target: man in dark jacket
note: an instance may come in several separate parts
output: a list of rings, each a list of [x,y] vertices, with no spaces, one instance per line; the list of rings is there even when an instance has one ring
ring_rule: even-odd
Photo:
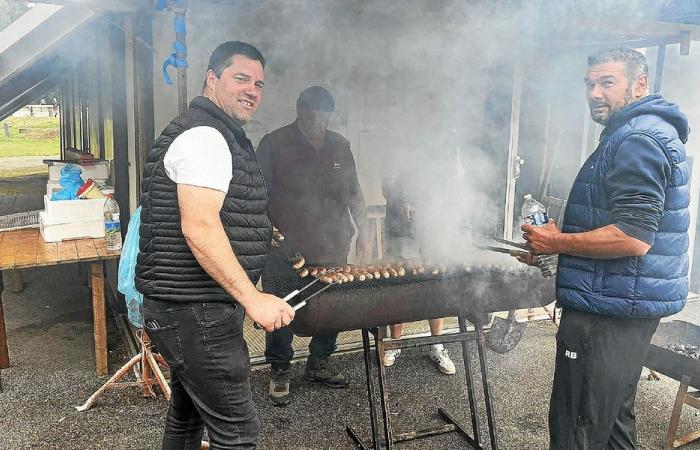
[[[541,227],[523,226],[524,235],[534,254],[560,254],[556,285],[558,303],[564,310],[557,338],[556,363],[549,419],[551,449],[636,449],[634,403],[637,384],[649,342],[661,318],[679,312],[684,306],[687,292],[689,201],[689,173],[684,147],[689,131],[686,117],[675,104],[669,103],[659,94],[649,95],[646,59],[641,53],[626,47],[592,54],[588,59],[587,98],[593,120],[605,126],[598,147],[585,163],[574,182],[566,208],[562,233],[553,223]]]
[[[297,120],[263,137],[258,147],[257,154],[270,196],[270,210],[273,223],[284,235],[286,245],[302,254],[309,265],[346,265],[354,231],[351,217],[358,229],[357,249],[364,260],[369,253],[369,232],[365,209],[365,203],[349,141],[339,134],[327,129],[336,104],[331,94],[321,86],[313,86],[304,90],[297,99]],[[275,406],[288,404],[290,380],[289,367],[294,353],[292,347],[293,334],[290,329],[284,328],[267,334],[265,355],[272,371],[268,396]],[[312,337],[309,346],[309,355],[304,376],[308,380],[341,389],[349,384],[347,378],[328,364],[331,354],[335,351],[337,334]],[[281,295],[287,295],[287,291],[279,291],[274,281],[291,268],[289,263],[272,255],[263,275],[263,289]]]
[[[266,188],[251,145],[241,126],[253,116],[262,98],[264,59],[258,50],[248,44],[236,41],[220,44],[210,56],[202,95],[192,100],[190,107],[167,126],[147,154],[140,232],[140,249],[136,270],[136,286],[144,295],[144,322],[147,333],[170,366],[172,395],[167,416],[163,449],[199,449],[204,425],[207,429],[212,448],[252,449],[256,447],[259,426],[249,386],[250,363],[248,349],[243,337],[243,322],[245,313],[269,331],[288,325],[295,315],[291,307],[277,297],[259,292],[255,286],[266,263],[273,228],[268,213]]]

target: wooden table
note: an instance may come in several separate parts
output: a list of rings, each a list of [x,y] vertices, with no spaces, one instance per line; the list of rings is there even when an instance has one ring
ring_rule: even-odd
[[[85,262],[91,262],[90,277],[91,281],[96,372],[98,376],[108,375],[107,358],[107,342],[104,279],[104,260],[119,258],[121,252],[107,250],[105,239],[84,238],[56,243],[45,243],[38,229],[24,229],[22,230],[0,232],[0,369],[9,368],[9,359],[6,332],[1,294],[3,290],[2,271]]]

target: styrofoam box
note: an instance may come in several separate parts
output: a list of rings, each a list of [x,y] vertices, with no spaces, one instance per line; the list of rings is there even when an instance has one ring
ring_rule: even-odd
[[[104,217],[100,216],[85,218],[52,220],[48,218],[46,212],[42,211],[40,214],[40,232],[45,242],[59,242],[65,240],[81,238],[103,238],[105,234]]]
[[[55,181],[49,180],[46,186],[46,193],[50,199],[54,190],[58,190],[63,189],[59,181]],[[107,179],[94,179],[92,180],[98,184],[98,186],[107,184]],[[106,194],[108,189],[100,189]],[[113,193],[113,187],[111,192]]]
[[[47,219],[53,222],[58,220],[88,218],[101,217],[104,215],[104,203],[107,198],[93,199],[61,200],[51,201],[49,196],[44,195],[44,201],[45,211]]]
[[[88,166],[77,165],[81,170],[81,178],[85,181],[90,178],[95,179],[105,179],[109,178],[109,161],[100,161]],[[48,166],[49,174],[49,180],[54,181],[58,181],[61,175],[60,172],[63,167],[71,163],[53,162]]]

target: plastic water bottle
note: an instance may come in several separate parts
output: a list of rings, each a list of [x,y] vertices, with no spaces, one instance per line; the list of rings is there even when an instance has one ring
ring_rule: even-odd
[[[548,223],[548,217],[546,209],[543,205],[534,199],[531,194],[526,194],[524,197],[524,201],[522,209],[522,216],[525,222],[526,223],[535,226],[542,226]],[[545,278],[551,278],[556,274],[558,261],[558,255],[537,255],[537,264]]]
[[[112,194],[109,194],[107,199],[104,204],[105,232],[105,237],[108,250],[112,250],[114,251],[121,250],[122,246],[122,239],[120,229],[120,211],[119,206]]]

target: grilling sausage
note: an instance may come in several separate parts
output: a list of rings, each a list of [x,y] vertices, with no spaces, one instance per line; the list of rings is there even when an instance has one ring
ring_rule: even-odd
[[[292,268],[295,270],[301,269],[304,265],[305,264],[305,260],[303,256],[300,256],[298,260],[297,258],[292,264]]]

